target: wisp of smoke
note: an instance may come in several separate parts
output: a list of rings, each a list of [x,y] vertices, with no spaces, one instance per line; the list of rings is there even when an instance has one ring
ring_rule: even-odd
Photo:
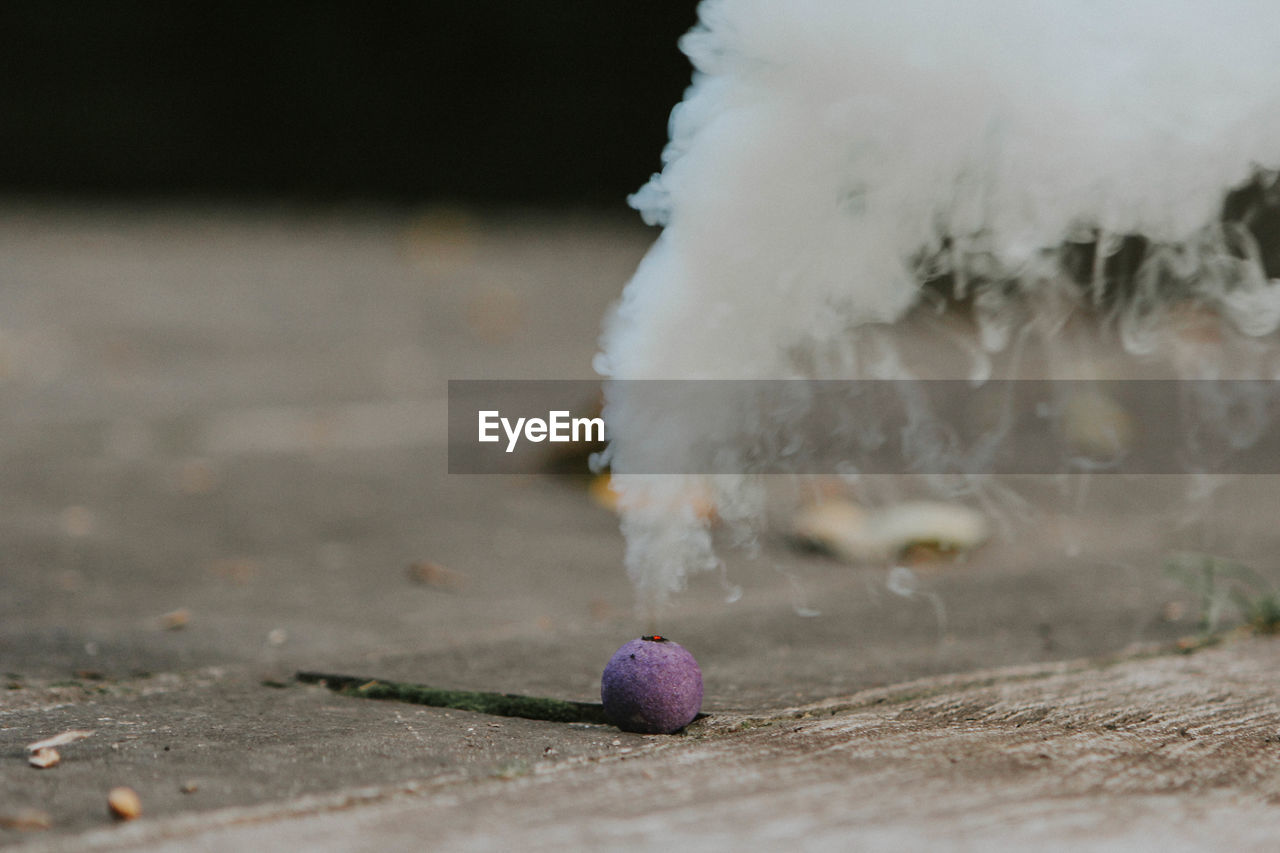
[[[981,329],[974,351],[1007,349],[1027,323],[1052,335],[1061,305],[1106,311],[1132,353],[1160,347],[1160,308],[1181,292],[1217,309],[1245,337],[1269,334],[1280,320],[1280,297],[1244,221],[1223,223],[1223,192],[1254,173],[1257,192],[1275,192],[1275,178],[1261,169],[1280,155],[1280,7],[1269,0],[1075,0],[1071,2],[918,0],[704,0],[697,25],[680,43],[695,68],[692,86],[672,114],[662,171],[630,199],[646,222],[664,227],[606,322],[596,369],[610,379],[900,378],[909,375],[893,349],[868,332],[901,319],[940,281],[943,298],[968,303]],[[644,598],[660,600],[683,585],[688,573],[718,565],[706,516],[687,497],[706,489],[729,526],[749,527],[763,513],[763,493],[748,475],[648,475],[653,456],[680,460],[706,446],[692,437],[723,435],[743,414],[696,403],[653,409],[629,398],[624,382],[606,400],[612,443],[607,455],[619,491],[628,570]],[[1125,251],[1134,257],[1131,273],[1121,281],[1111,262]],[[1063,280],[1079,286],[1064,298]]]

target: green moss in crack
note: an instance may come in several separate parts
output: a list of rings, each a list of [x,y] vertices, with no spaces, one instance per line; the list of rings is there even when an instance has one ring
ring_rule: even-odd
[[[1165,566],[1166,573],[1196,595],[1199,604],[1198,636],[1179,642],[1179,650],[1192,651],[1218,644],[1230,630],[1269,635],[1280,633],[1280,590],[1258,572],[1243,563],[1206,554],[1184,553],[1171,556]],[[1233,609],[1239,622],[1228,625],[1225,618]]]
[[[474,691],[448,690],[425,685],[315,672],[298,672],[296,678],[303,683],[321,684],[343,695],[364,698],[398,701],[503,716],[567,723],[608,723],[601,705],[542,697]]]

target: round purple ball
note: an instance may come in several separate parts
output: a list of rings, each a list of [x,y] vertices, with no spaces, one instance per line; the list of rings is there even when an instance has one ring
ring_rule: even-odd
[[[680,645],[664,637],[653,635],[630,641],[617,650],[607,664],[602,677],[601,696],[605,715],[622,730],[642,733],[674,733],[690,723],[699,714],[703,695],[701,671],[694,657]]]

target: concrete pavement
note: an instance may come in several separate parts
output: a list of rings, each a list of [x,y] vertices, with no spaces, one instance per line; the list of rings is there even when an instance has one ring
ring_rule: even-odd
[[[873,848],[964,845],[1080,836],[1101,847],[1197,844],[1221,832],[1247,849],[1280,823],[1271,803],[1274,650],[1262,639],[1191,657],[1135,657],[1116,668],[1096,662],[1169,645],[1196,629],[1197,601],[1161,571],[1166,547],[1196,534],[1170,532],[1181,483],[1095,483],[1077,521],[1040,521],[955,563],[918,566],[919,594],[904,598],[886,588],[886,566],[853,567],[788,547],[781,528],[765,536],[759,559],[730,554],[724,576],[699,575],[657,627],[696,653],[705,674],[708,720],[686,736],[663,737],[346,698],[290,680],[298,668],[593,701],[606,659],[621,642],[655,628],[635,615],[616,520],[574,479],[446,475],[444,382],[450,378],[587,378],[600,318],[654,235],[624,218],[425,212],[56,207],[13,204],[0,211],[0,663],[0,817],[34,809],[52,824],[47,831],[0,830],[0,844],[45,849],[237,849],[275,844],[313,849],[550,847],[781,844],[834,848],[855,837]],[[1249,556],[1267,553],[1270,483],[1235,483],[1213,505],[1218,543]],[[1190,725],[1217,741],[1185,754],[1195,772],[1137,759]],[[47,771],[27,767],[24,745],[67,729],[94,730]],[[113,784],[138,790],[145,816],[116,826],[105,809]],[[448,582],[425,583],[408,568],[426,560],[446,569]],[[1229,726],[1196,721],[1209,705],[1232,709]],[[1051,485],[1024,484],[1042,506],[1062,499]],[[951,751],[972,764],[958,771],[937,756]],[[1179,700],[1161,713],[1160,690]],[[1050,759],[1029,754],[1042,739]]]

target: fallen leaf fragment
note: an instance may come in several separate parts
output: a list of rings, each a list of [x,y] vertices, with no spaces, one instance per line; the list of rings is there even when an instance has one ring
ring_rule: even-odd
[[[28,807],[9,812],[0,813],[0,828],[11,829],[21,831],[36,831],[47,830],[52,827],[52,820],[50,815],[42,810]]]
[[[888,507],[875,515],[872,522],[878,526],[880,535],[894,550],[899,552],[909,547],[922,545],[944,550],[969,550],[983,543],[989,536],[988,521],[980,512],[959,504],[927,501],[903,503]]]
[[[588,486],[588,494],[596,504],[612,512],[618,512],[619,496],[612,486],[610,474],[601,474],[592,479]]]
[[[908,502],[889,506],[879,510],[868,510],[846,500],[831,500],[801,510],[793,524],[793,532],[800,541],[819,547],[848,562],[859,563],[898,558],[905,553],[932,551],[943,553],[970,550],[983,543],[990,536],[987,520],[981,513],[959,504],[925,501]]]
[[[92,735],[95,730],[69,730],[30,744],[26,748],[29,753],[34,753],[43,749],[61,746],[76,742]]]
[[[1102,391],[1085,391],[1069,397],[1063,403],[1062,422],[1063,437],[1072,452],[1104,462],[1119,460],[1133,444],[1135,430],[1132,418],[1119,402]]]
[[[412,581],[426,586],[451,592],[461,591],[466,586],[466,577],[462,574],[430,561],[419,561],[411,565],[408,570],[408,575]]]
[[[709,523],[718,521],[718,511],[714,493],[706,484],[694,483],[674,493],[658,495],[642,493],[628,496],[625,500],[627,506],[639,508],[659,507],[675,516],[690,513],[699,520]],[[588,487],[589,497],[598,505],[612,512],[620,513],[624,504],[624,498],[617,488],[611,474],[605,473],[593,478]]]
[[[45,769],[53,767],[59,764],[61,759],[57,750],[51,747],[43,747],[32,752],[28,757],[28,762],[30,766],[40,769]]]
[[[181,608],[165,614],[159,617],[159,627],[163,630],[179,630],[185,628],[190,621],[191,615],[190,611],[185,608]]]
[[[119,786],[111,789],[108,795],[108,805],[111,813],[116,819],[125,821],[132,820],[140,816],[142,811],[141,801],[137,793],[131,788],[124,786]]]
[[[258,563],[250,559],[219,559],[211,563],[209,567],[210,572],[222,579],[238,585],[245,585],[250,583],[259,575],[260,571]]]

